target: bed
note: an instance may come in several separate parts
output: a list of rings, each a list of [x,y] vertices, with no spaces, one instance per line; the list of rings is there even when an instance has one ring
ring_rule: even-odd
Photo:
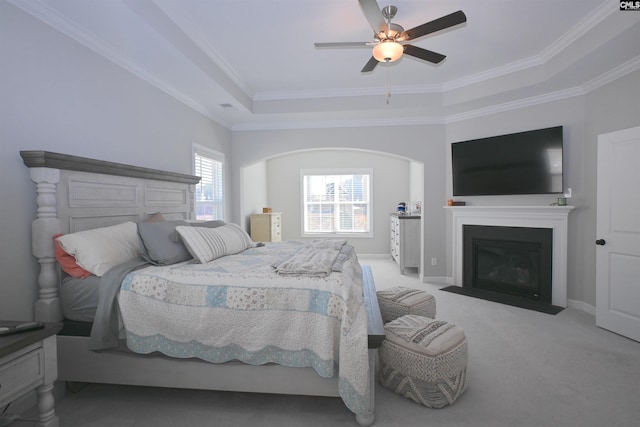
[[[44,151],[20,151],[36,188],[37,216],[32,225],[32,250],[40,265],[35,316],[37,321],[66,323],[58,338],[58,378],[62,381],[341,397],[361,426],[374,423],[374,391],[377,348],[385,337],[370,268],[359,265],[356,255],[345,242],[324,240],[259,244],[244,241],[244,230],[232,224],[202,224],[194,222],[194,189],[199,177]],[[157,263],[150,260],[99,266],[105,255],[94,256],[100,277],[72,279],[62,272],[55,253],[64,244],[67,251],[76,237],[117,229],[129,235],[135,226],[144,250],[148,245],[141,224],[148,228],[170,226],[172,242],[183,242],[190,256],[171,263]],[[298,272],[296,261],[317,260],[319,251],[327,251],[332,261],[330,270]],[[89,303],[97,295],[89,290],[93,286],[101,292],[96,308]],[[297,332],[287,324],[303,324],[313,330]],[[171,321],[163,321],[162,313],[171,313]],[[234,341],[230,344],[221,338],[232,335]],[[227,316],[210,318],[208,312]],[[209,242],[223,240],[221,247]],[[118,315],[102,317],[107,311]]]

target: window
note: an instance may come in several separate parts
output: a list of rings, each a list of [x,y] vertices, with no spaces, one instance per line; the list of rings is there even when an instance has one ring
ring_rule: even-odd
[[[371,169],[350,169],[327,171],[302,170],[303,206],[303,234],[353,234],[361,236],[371,236],[371,210],[370,190],[372,173]]]
[[[201,220],[223,220],[225,211],[224,184],[224,154],[195,144],[194,143],[192,148],[193,156],[193,174],[202,178],[196,186],[195,191],[195,201],[196,219]]]

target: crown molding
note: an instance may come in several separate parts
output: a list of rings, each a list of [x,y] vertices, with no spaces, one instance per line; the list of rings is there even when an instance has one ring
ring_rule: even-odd
[[[613,2],[609,0],[605,0],[600,6],[595,9],[586,17],[575,25],[568,31],[540,53],[539,55],[543,62],[546,62],[563,51],[570,45],[582,37],[611,15],[619,10],[619,6],[617,2]]]
[[[494,114],[501,113],[566,99],[587,94],[630,73],[640,69],[640,56],[631,60],[589,81],[582,85],[567,89],[534,96],[513,101],[493,105],[461,113],[442,116],[437,116],[406,118],[367,119],[354,120],[310,121],[305,122],[287,121],[263,123],[258,122],[237,124],[232,127],[232,131],[284,130],[297,129],[352,127],[395,126],[430,125],[447,124]]]
[[[544,64],[563,51],[573,43],[617,10],[617,5],[609,0],[605,0],[602,4],[586,17],[570,29],[539,54],[476,74],[441,84],[421,85],[394,85],[394,93],[411,94],[441,93],[490,80]],[[386,93],[387,88],[372,88],[333,90],[255,92],[253,101],[270,101],[311,98],[315,99],[320,98],[363,96],[374,96]]]
[[[593,91],[626,75],[639,69],[640,69],[640,55],[632,59],[593,79],[582,86],[583,91],[586,93]]]
[[[78,25],[61,15],[42,0],[6,0],[10,3],[26,12],[85,46],[119,66],[178,100],[208,118],[226,128],[231,128],[231,123],[227,122],[216,116],[205,106],[166,83],[156,75],[141,68],[111,48],[86,29]]]
[[[584,90],[580,87],[567,89],[558,91],[534,96],[494,105],[474,110],[452,115],[446,116],[445,121],[449,123],[470,119],[493,114],[515,110],[528,107],[566,99],[585,94]]]
[[[237,131],[353,127],[431,125],[445,124],[555,101],[585,94],[640,68],[639,56],[580,86],[568,89],[486,107],[458,114],[425,117],[341,120],[249,122],[235,124],[223,119],[217,114],[148,71],[142,69],[104,43],[88,30],[67,19],[52,8],[43,0],[7,0],[7,1],[94,51],[227,129]],[[522,60],[467,77],[442,84],[420,85],[394,85],[393,94],[425,94],[442,93],[506,75],[543,64],[561,52],[617,10],[614,4],[608,0],[539,54]],[[387,94],[389,88],[383,87],[369,88],[272,92],[258,92],[253,95],[253,101],[267,101],[345,97],[379,96]],[[193,26],[183,14],[154,2],[171,19],[188,35],[200,49],[226,73],[229,78],[248,94],[250,91],[230,66],[220,57],[212,46],[195,30],[186,31]]]
[[[390,90],[386,87],[368,87],[364,88],[338,89],[307,90],[297,91],[267,91],[257,92],[252,99],[255,101],[273,101],[288,100],[311,99],[371,96],[378,96],[386,94]],[[439,93],[443,93],[443,86],[439,84],[431,84],[429,85],[394,85],[393,90],[394,94],[416,94]]]
[[[216,50],[202,33],[196,30],[197,26],[194,23],[184,12],[179,2],[172,3],[168,2],[158,2],[153,0],[154,4],[172,21],[192,40],[194,44],[226,74],[228,78],[242,90],[250,99],[253,91],[240,77],[233,67],[220,56]]]
[[[282,121],[278,122],[272,121],[265,123],[261,122],[239,123],[234,125],[231,130],[236,131],[284,130],[306,129],[345,128],[353,127],[406,126],[436,125],[445,123],[443,116],[427,116],[425,117],[386,118],[331,120],[307,121]]]

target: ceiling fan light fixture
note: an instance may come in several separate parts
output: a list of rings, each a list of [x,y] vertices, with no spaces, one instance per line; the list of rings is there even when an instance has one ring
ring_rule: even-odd
[[[404,49],[402,45],[396,42],[392,41],[383,41],[374,46],[373,50],[373,54],[374,58],[380,62],[393,62],[401,58],[403,54]]]

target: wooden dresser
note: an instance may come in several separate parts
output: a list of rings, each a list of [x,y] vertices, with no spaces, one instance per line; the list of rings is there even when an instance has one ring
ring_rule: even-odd
[[[398,263],[402,275],[406,267],[420,267],[420,245],[421,225],[420,216],[410,215],[399,215],[393,212],[390,216],[390,246],[392,258]]]
[[[282,213],[262,213],[260,214],[251,214],[250,221],[250,231],[252,240],[256,242],[278,242],[282,241],[281,225],[282,225]]]

